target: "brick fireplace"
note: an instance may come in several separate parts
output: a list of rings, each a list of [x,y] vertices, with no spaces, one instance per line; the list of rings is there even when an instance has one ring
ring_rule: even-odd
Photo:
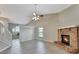
[[[55,42],[57,47],[60,47],[71,53],[78,53],[79,49],[79,27],[77,26],[73,27],[63,28],[58,29],[58,38],[56,42]]]

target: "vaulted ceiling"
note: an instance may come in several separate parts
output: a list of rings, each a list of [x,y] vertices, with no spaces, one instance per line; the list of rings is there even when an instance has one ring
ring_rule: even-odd
[[[2,16],[8,18],[9,18],[10,22],[12,23],[23,24],[27,24],[31,19],[32,21],[32,14],[35,10],[35,8],[34,4],[1,4],[0,7],[0,16]],[[66,4],[38,4],[37,7],[38,13],[41,14],[45,15],[46,14],[51,14],[58,13],[71,6],[72,5]]]

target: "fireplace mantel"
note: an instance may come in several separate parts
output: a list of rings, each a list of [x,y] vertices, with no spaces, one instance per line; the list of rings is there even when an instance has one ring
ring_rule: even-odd
[[[79,27],[79,25],[73,25],[69,26],[60,27],[57,29],[61,29],[68,28]]]

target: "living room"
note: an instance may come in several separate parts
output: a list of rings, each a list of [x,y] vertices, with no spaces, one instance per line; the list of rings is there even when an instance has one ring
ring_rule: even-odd
[[[79,19],[78,14],[79,14],[78,9],[79,11],[79,5],[77,4],[23,4],[25,5],[17,4],[19,5],[15,4],[16,5],[12,4],[2,4],[4,5],[0,5],[1,13],[1,18],[0,16],[1,22],[1,24],[4,24],[2,25],[1,26],[2,29],[5,25],[5,28],[4,28],[7,33],[2,32],[3,31],[4,31],[4,30],[2,30],[1,31],[2,34],[1,35],[3,40],[1,40],[1,45],[0,51],[1,51],[0,53],[3,54],[41,54],[39,53],[44,54],[63,54],[64,52],[64,54],[68,53],[66,54],[73,53],[78,53],[79,48],[78,45],[78,28],[79,24],[78,19]],[[19,36],[15,41],[14,39],[13,41],[14,36],[13,35],[11,31],[14,30],[12,31],[16,31],[18,30],[13,28],[17,28],[15,27],[19,26],[20,28],[20,32],[17,33],[17,35],[15,35],[16,38],[18,34]],[[32,15],[33,11],[34,12],[36,12],[37,16],[33,15],[35,14]],[[31,19],[33,18],[31,17],[36,17],[38,18],[39,15],[39,19]],[[34,46],[36,46],[36,44],[38,48],[31,48]],[[32,8],[35,10],[32,11],[31,7]],[[45,48],[44,49],[45,44],[47,48]],[[23,46],[24,49],[23,50],[21,46]],[[37,15],[37,12],[41,12],[39,13]],[[38,49],[37,51],[32,51],[35,50]],[[29,15],[29,11],[30,9],[30,13]],[[28,42],[31,44],[27,44]],[[7,40],[4,39],[7,38]],[[3,42],[4,42],[3,45],[2,42]],[[5,42],[7,44],[4,44]],[[27,46],[32,46],[30,47]],[[17,48],[14,47],[19,47]],[[39,47],[44,47],[42,48]],[[39,50],[42,49],[41,51]],[[30,8],[28,8],[29,6]],[[18,10],[19,8],[19,12]],[[26,10],[27,8],[27,12]],[[11,33],[9,33],[10,31]],[[4,35],[3,37],[3,33]],[[25,43],[26,41],[27,43]],[[26,12],[28,13],[25,13]],[[7,36],[8,35],[10,36]],[[31,50],[28,50],[29,49]],[[46,50],[47,49],[47,52]],[[27,52],[28,51],[30,52]]]
[[[79,1],[77,0],[0,0],[0,58],[3,59],[28,59],[47,59],[64,59],[62,58],[69,59],[79,59],[78,57],[79,51],[79,20]]]

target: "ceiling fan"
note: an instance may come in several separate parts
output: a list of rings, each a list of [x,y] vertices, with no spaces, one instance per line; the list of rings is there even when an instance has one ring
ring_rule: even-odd
[[[37,5],[38,4],[34,4],[35,13],[34,11],[32,14],[33,15],[28,17],[32,17],[30,18],[33,19],[28,22],[29,23],[25,25],[29,25],[32,21],[34,21],[40,20],[41,17],[44,17],[44,15],[42,15],[38,14]]]

